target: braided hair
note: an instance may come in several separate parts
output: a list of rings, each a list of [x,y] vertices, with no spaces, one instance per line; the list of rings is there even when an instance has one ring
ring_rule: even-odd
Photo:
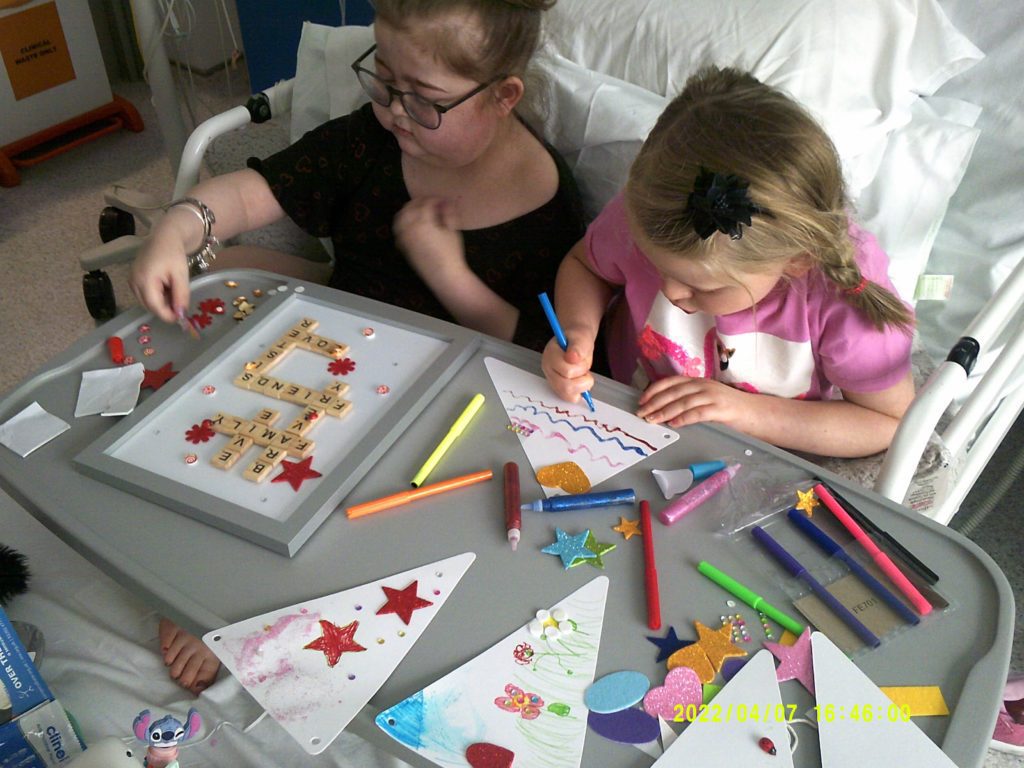
[[[890,290],[864,278],[855,260],[855,249],[849,233],[848,204],[839,156],[827,134],[807,112],[790,97],[737,69],[706,67],[690,77],[681,93],[666,107],[632,165],[626,187],[626,202],[634,219],[651,243],[686,258],[693,258],[742,283],[738,273],[756,272],[805,255],[835,287],[840,296],[863,313],[878,330],[890,325],[911,332],[914,318],[906,305]]]

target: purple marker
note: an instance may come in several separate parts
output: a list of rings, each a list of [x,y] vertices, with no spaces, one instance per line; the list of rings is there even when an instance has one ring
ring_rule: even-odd
[[[717,472],[709,477],[698,485],[692,488],[662,510],[659,515],[660,520],[666,525],[672,525],[687,514],[724,488],[740,469],[741,465],[737,463]]]

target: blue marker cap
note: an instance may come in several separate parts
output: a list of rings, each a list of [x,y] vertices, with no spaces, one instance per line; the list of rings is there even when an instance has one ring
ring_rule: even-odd
[[[698,482],[726,468],[726,464],[722,461],[712,461],[702,462],[691,464],[689,467],[693,475],[694,482]]]

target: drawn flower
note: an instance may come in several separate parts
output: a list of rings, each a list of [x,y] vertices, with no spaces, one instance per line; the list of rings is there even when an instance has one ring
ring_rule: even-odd
[[[513,656],[516,663],[523,665],[528,665],[532,662],[535,652],[532,646],[528,643],[519,643],[513,651]]]
[[[536,719],[541,713],[540,707],[544,706],[544,702],[538,694],[524,692],[521,688],[509,683],[505,688],[506,697],[497,697],[493,702],[504,711],[520,714],[523,719],[529,720]]]
[[[328,364],[328,371],[335,375],[346,375],[355,370],[356,364],[354,361],[347,357],[338,360],[334,360]]]
[[[224,311],[224,299],[215,297],[211,299],[205,299],[199,303],[199,311],[205,314],[215,315]]]
[[[211,421],[205,418],[200,424],[194,425],[186,432],[186,439],[193,444],[204,443],[209,441],[216,434],[211,425]]]

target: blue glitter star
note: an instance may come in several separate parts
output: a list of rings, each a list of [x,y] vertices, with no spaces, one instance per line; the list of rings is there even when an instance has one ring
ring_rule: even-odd
[[[587,540],[590,535],[590,529],[576,535],[569,535],[563,530],[556,527],[556,542],[541,549],[543,553],[558,555],[561,559],[565,569],[570,568],[573,562],[578,559],[591,559],[597,556],[594,552],[586,547]]]
[[[648,636],[646,638],[660,649],[656,661],[659,663],[669,658],[672,654],[681,649],[693,644],[694,641],[679,639],[673,626],[669,626],[667,635],[664,638]]]

